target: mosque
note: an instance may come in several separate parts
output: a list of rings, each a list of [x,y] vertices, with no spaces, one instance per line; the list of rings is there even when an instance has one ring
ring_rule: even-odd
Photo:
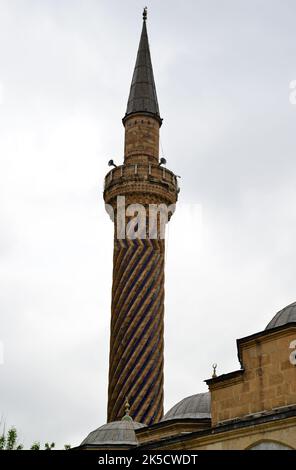
[[[165,166],[166,161],[159,157],[159,133],[162,122],[159,109],[147,33],[147,9],[144,9],[142,32],[125,115],[122,121],[125,129],[124,163],[118,167],[112,160],[108,163],[113,167],[105,177],[104,196],[107,210],[114,224],[113,284],[112,289],[108,399],[107,423],[90,433],[76,449],[95,450],[125,450],[129,449],[150,450],[287,450],[296,449],[296,302],[284,308],[274,316],[264,330],[237,340],[237,351],[240,369],[218,376],[214,368],[213,376],[205,381],[209,392],[194,394],[183,399],[164,414],[163,406],[164,314],[164,239],[160,232],[158,218],[156,236],[149,236],[147,225],[138,221],[133,226],[135,237],[126,236],[131,229],[133,213],[127,210],[122,214],[117,200],[123,201],[124,208],[139,204],[145,209],[144,222],[149,218],[149,206],[175,206],[178,198],[179,188],[177,176]],[[171,210],[166,221],[167,223],[175,210]]]

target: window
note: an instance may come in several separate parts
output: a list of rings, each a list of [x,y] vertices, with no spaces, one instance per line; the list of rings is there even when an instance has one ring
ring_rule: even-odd
[[[252,445],[252,446],[247,449],[249,450],[292,450],[291,448],[281,443],[273,441],[262,441]]]

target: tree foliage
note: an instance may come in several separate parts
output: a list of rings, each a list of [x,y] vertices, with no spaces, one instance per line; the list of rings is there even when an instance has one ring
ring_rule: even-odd
[[[0,450],[23,450],[23,445],[18,442],[18,435],[17,430],[14,426],[10,428],[6,433],[5,429],[5,425],[1,434],[0,435]],[[44,450],[52,450],[56,447],[54,442],[48,443],[47,441],[44,445]],[[30,448],[30,450],[41,450],[41,445],[39,441],[35,441]],[[65,444],[64,447],[65,450],[69,450],[71,448],[71,444]]]
[[[4,429],[1,436],[0,437],[0,450],[19,450],[23,449],[23,445],[18,443],[18,438],[17,431],[15,427],[11,427],[5,434],[5,429]]]

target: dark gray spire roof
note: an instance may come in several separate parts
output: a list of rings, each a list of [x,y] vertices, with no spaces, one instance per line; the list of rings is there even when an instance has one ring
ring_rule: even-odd
[[[146,24],[146,16],[144,13],[143,18],[143,26],[138,51],[135,67],[132,80],[128,102],[125,117],[134,113],[142,112],[152,114],[161,122],[155,85],[152,65],[149,46]]]

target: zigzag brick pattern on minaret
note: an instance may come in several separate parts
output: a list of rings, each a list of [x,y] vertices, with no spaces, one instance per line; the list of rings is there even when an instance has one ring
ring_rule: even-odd
[[[163,309],[164,293],[164,240],[125,240],[115,240],[114,247],[114,270],[112,294],[111,340],[110,351],[108,420],[112,421],[122,418],[122,405],[127,395],[132,405],[132,413],[133,419],[139,422],[151,423],[162,418],[163,410],[163,349],[164,307]]]

